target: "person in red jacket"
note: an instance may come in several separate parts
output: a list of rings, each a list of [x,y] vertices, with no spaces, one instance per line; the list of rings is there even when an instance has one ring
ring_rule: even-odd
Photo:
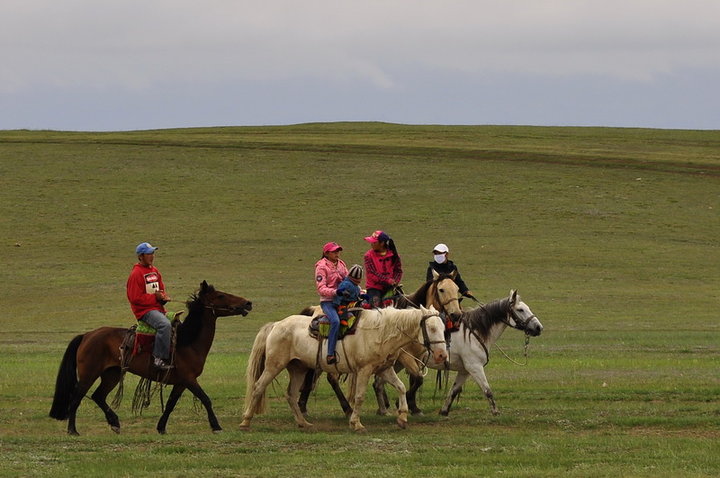
[[[164,306],[170,299],[166,293],[162,277],[158,269],[152,266],[157,248],[144,241],[135,248],[138,259],[138,263],[134,265],[127,281],[127,296],[133,313],[137,320],[141,320],[156,330],[156,335],[153,350],[153,365],[159,369],[166,370],[171,369],[170,359],[171,321],[167,318]]]
[[[385,296],[399,286],[403,274],[401,260],[393,240],[388,234],[378,229],[370,236],[363,239],[371,244],[371,249],[365,253],[364,260],[367,294],[372,307],[383,307],[388,304],[383,302]]]

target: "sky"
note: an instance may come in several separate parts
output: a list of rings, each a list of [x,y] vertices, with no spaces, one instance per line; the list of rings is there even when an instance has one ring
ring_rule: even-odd
[[[409,124],[604,126],[720,130],[720,0],[365,0],[191,0],[2,0],[0,7],[0,130],[14,129],[88,131],[110,131],[212,126],[274,125],[340,121],[378,121]]]

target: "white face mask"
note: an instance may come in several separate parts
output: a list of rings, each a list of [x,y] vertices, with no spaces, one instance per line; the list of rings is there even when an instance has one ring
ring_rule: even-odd
[[[446,260],[446,254],[438,254],[440,255],[435,255],[433,256],[436,263],[441,264],[445,262]]]

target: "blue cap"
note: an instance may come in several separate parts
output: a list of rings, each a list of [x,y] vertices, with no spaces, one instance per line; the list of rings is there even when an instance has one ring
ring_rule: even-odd
[[[149,243],[148,242],[144,242],[139,244],[136,248],[136,255],[145,254],[153,254],[158,248],[153,246]]]

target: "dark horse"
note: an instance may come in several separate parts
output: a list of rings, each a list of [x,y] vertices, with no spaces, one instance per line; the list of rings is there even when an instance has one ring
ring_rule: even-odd
[[[78,435],[76,427],[76,412],[82,400],[98,377],[102,380],[91,397],[105,414],[106,419],[112,430],[119,433],[120,429],[119,418],[106,402],[107,396],[121,380],[120,349],[128,328],[103,327],[75,337],[68,346],[59,368],[53,402],[49,415],[58,420],[68,420],[68,434]],[[216,432],[222,430],[212,408],[210,399],[197,382],[197,378],[202,374],[205,362],[213,341],[216,329],[216,319],[221,316],[246,315],[252,308],[252,303],[244,298],[222,292],[203,281],[198,292],[187,302],[188,316],[178,327],[174,366],[169,372],[162,372],[162,381],[173,386],[164,411],[157,425],[157,431],[164,435],[169,416],[185,389],[189,389],[205,407],[212,430]],[[158,380],[158,372],[151,367],[151,356],[149,350],[133,358],[129,367],[130,372],[146,379]]]

